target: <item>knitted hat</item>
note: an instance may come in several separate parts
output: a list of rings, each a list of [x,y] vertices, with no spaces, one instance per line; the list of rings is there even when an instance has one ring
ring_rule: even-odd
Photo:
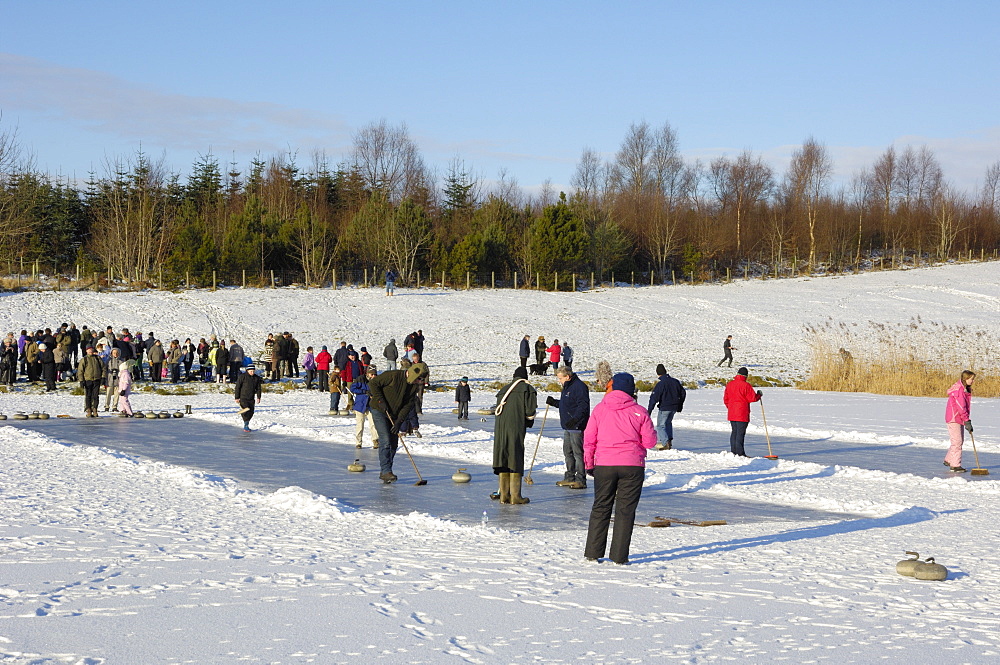
[[[469,380],[467,376],[462,376],[464,377],[461,377],[460,381],[464,382],[468,382]]]
[[[256,368],[254,364],[250,364],[245,367],[246,371],[254,371],[257,369]]]
[[[634,377],[628,373],[623,372],[614,375],[612,378],[612,390],[618,390],[626,393],[630,395],[634,395],[635,389]]]
[[[514,370],[513,376],[516,380],[518,378],[527,380],[528,377],[526,369],[523,367],[519,367]]]
[[[737,372],[738,375],[747,376],[748,376],[748,369],[745,367],[740,367]]]
[[[656,372],[657,376],[661,376],[667,374],[667,372],[663,364],[661,363],[656,366]]]
[[[409,369],[406,370],[406,381],[411,384],[423,379],[427,374],[427,367],[421,363],[413,364]]]

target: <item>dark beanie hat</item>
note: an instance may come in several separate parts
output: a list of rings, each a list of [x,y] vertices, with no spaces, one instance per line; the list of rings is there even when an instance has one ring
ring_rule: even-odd
[[[526,369],[523,367],[518,367],[513,374],[513,378],[518,379],[523,379],[527,380],[528,377]]]
[[[661,376],[667,374],[667,372],[663,364],[661,363],[656,366],[656,372],[657,376]]]
[[[630,395],[634,395],[635,391],[634,377],[630,374],[625,372],[616,374],[612,378],[612,390],[618,390],[626,393]]]
[[[748,371],[746,367],[740,367],[737,372],[738,375],[747,376],[748,376]]]

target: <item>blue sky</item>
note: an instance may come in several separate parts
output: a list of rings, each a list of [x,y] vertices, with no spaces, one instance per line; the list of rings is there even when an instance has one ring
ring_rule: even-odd
[[[612,158],[632,122],[673,125],[685,158],[706,160],[751,148],[782,172],[793,149],[811,135],[828,147],[843,182],[891,145],[927,146],[935,152],[949,180],[967,191],[977,186],[986,168],[1000,159],[1000,94],[996,33],[1000,18],[998,2],[493,2],[213,2],[101,2],[0,0],[0,129],[14,129],[44,171],[83,178],[107,159],[141,149],[183,173],[206,152],[245,166],[253,155],[296,151],[303,165],[320,149],[335,163],[348,153],[353,133],[372,121],[405,123],[428,164],[442,173],[456,156],[484,180],[495,179],[502,171],[529,190],[550,179],[556,188],[567,188],[584,147]]]

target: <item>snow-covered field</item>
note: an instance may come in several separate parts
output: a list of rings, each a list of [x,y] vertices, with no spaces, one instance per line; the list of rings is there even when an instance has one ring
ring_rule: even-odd
[[[650,455],[646,489],[679,487],[694,493],[856,514],[858,519],[739,523],[709,528],[635,529],[630,567],[583,561],[583,531],[482,528],[449,522],[427,514],[387,515],[347,507],[353,496],[319,496],[294,486],[270,493],[226,477],[8,427],[0,428],[0,663],[652,662],[778,661],[793,662],[996,662],[1000,652],[998,468],[988,478],[932,477],[866,469],[865,458],[887,445],[911,443],[923,449],[945,450],[944,400],[770,390],[767,397],[770,435],[859,443],[858,466],[826,466],[793,460],[736,459],[727,453],[728,427],[718,389],[693,390],[676,422],[678,450]],[[585,378],[600,358],[649,380],[658,361],[684,381],[731,375],[715,367],[725,335],[733,333],[738,359],[760,374],[799,378],[808,355],[801,328],[823,321],[904,323],[915,317],[995,332],[1000,295],[996,263],[831,278],[741,282],[715,286],[618,289],[584,293],[400,291],[390,300],[378,290],[231,290],[180,293],[38,293],[0,296],[0,331],[71,322],[155,331],[161,337],[233,336],[254,353],[267,332],[293,331],[304,347],[346,340],[370,348],[377,358],[387,340],[423,328],[434,382],[449,383],[463,374],[473,378],[475,407],[492,401],[484,382],[509,377],[522,334],[570,341]],[[347,420],[331,428],[324,396],[299,390],[266,394],[254,425],[267,431],[353,448],[353,428]],[[489,434],[456,426],[424,425],[422,439],[410,441],[414,455],[489,464]],[[133,403],[145,410],[194,405],[196,418],[238,426],[230,397],[207,391],[186,397],[139,393]],[[80,415],[83,397],[60,394],[0,394],[0,413],[33,410]],[[907,549],[934,556],[952,571],[947,582],[922,582],[896,575],[894,565]],[[995,401],[973,400],[979,452],[1000,452]],[[562,456],[558,430],[547,429],[538,456],[537,483],[554,482]],[[718,454],[684,452],[684,437],[718,437]],[[447,412],[451,393],[429,393],[427,411]],[[551,507],[538,502],[507,511],[545,511]]]

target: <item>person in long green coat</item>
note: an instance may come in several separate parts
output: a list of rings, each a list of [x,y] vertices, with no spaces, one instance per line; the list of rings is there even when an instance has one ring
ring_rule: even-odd
[[[499,491],[493,494],[490,498],[499,499],[501,503],[518,504],[528,503],[529,499],[521,496],[521,485],[524,468],[525,447],[524,442],[527,428],[533,426],[537,408],[537,390],[527,382],[527,372],[522,366],[514,371],[514,380],[497,393],[497,404],[495,412],[495,426],[493,456],[494,473],[499,476]]]

